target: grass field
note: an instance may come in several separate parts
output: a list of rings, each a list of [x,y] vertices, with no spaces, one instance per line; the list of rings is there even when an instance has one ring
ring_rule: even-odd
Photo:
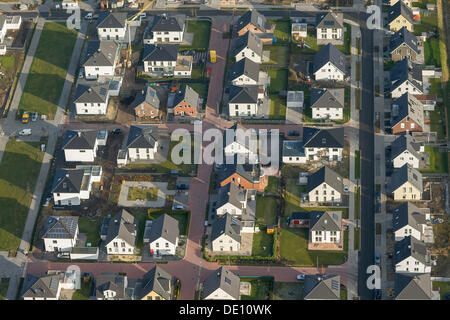
[[[441,300],[443,300],[445,295],[445,294],[450,293],[450,282],[445,282],[433,281],[432,283],[433,287],[434,288],[432,289],[437,291],[439,288]]]
[[[437,31],[437,15],[436,13],[426,14],[421,14],[421,20],[420,24],[416,24],[413,26],[415,35],[421,35],[422,32]]]
[[[253,237],[252,252],[252,256],[267,257],[271,257],[273,254],[273,234],[267,234],[266,230],[262,230],[257,233],[254,233]]]
[[[275,197],[265,196],[267,197],[258,196],[256,203],[256,224],[265,225],[271,228],[277,221],[277,214],[278,210],[279,202]]]
[[[273,278],[247,278],[241,277],[241,282],[251,282],[251,290],[250,295],[241,295],[241,300],[269,300],[272,298],[274,281],[273,282]]]
[[[346,23],[344,23],[344,44],[342,45],[338,45],[335,47],[346,55],[350,55],[351,51],[351,28],[350,24]]]
[[[269,21],[276,24],[274,32],[274,36],[276,39],[276,43],[288,43],[289,41],[290,36],[291,32],[291,21],[289,20],[284,19],[280,19],[275,21]]]
[[[432,132],[436,132],[437,134],[438,139],[445,139],[445,115],[443,111],[439,108],[435,108],[435,110],[433,111],[429,111],[430,117],[430,131]]]
[[[286,99],[279,96],[279,95],[275,94],[271,94],[270,97],[270,109],[269,118],[272,119],[285,119],[286,115]]]
[[[22,97],[19,104],[19,111],[36,112],[47,115],[49,119],[53,119],[56,112],[68,69],[76,39],[77,31],[68,29],[63,23],[47,22],[44,26],[43,30],[24,90]]]
[[[159,189],[155,187],[150,188],[142,189],[138,187],[130,187],[129,190],[127,199],[130,201],[134,201],[138,199],[145,199],[149,201],[156,201],[158,197],[158,193]]]
[[[428,152],[429,156],[430,163],[430,167],[429,169],[421,170],[421,172],[428,173],[448,173],[448,153],[444,152],[440,152],[438,148],[436,147],[430,147],[426,146],[425,148],[425,152]]]
[[[270,46],[264,46],[263,50],[265,51],[269,51],[270,52],[269,61],[264,64],[266,64],[275,65],[282,68],[286,68],[289,64],[289,47],[284,45],[272,45]]]
[[[277,177],[273,176],[269,176],[268,183],[268,184],[263,192],[274,193],[278,192],[279,187],[280,183],[280,179]]]
[[[92,219],[84,217],[80,217],[78,222],[79,224],[79,232],[82,233],[86,233],[87,235],[86,243],[91,243],[93,247],[98,245],[100,241],[100,234],[101,220],[99,219]]]
[[[285,209],[285,214],[284,212],[285,217],[289,217],[291,213],[300,210],[300,201],[301,193],[304,193],[306,190],[306,186],[301,186],[296,184],[298,177],[298,173],[295,178],[289,175],[289,178],[286,178],[286,186]]]
[[[92,285],[92,280],[90,280],[86,282],[85,281],[81,281],[81,288],[75,291],[72,296],[72,300],[88,300],[89,298],[90,293]]]
[[[355,171],[354,176],[355,174],[355,179],[359,179],[360,177],[360,150],[355,150]]]
[[[14,254],[19,245],[35,186],[44,153],[40,149],[41,142],[22,142],[10,139],[8,143],[0,165],[0,206],[1,210],[0,219],[0,251],[9,251]]]
[[[274,285],[273,296],[273,300],[303,300],[303,286],[304,286],[303,282],[275,282]]]
[[[8,290],[9,284],[9,278],[1,278],[0,281],[0,300],[6,300],[6,295]]]
[[[279,93],[280,91],[287,90],[288,76],[288,70],[286,69],[277,69],[276,68],[268,70],[268,74],[270,78],[270,84],[268,88],[269,93]]]
[[[435,38],[430,38],[426,40],[424,44],[424,48],[425,64],[429,65],[433,65],[437,67],[441,67],[441,62],[439,44],[439,40]]]
[[[194,33],[193,43],[189,46],[180,46],[179,49],[180,51],[187,50],[198,50],[202,51],[207,50],[209,44],[211,28],[211,23],[208,21],[193,20],[189,20],[187,27],[187,33]]]
[[[360,230],[359,228],[355,228],[354,231],[354,250],[359,250],[360,244]]]

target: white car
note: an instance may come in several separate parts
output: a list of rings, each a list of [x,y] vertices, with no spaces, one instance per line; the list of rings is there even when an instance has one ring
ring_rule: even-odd
[[[28,136],[32,134],[32,130],[30,129],[25,129],[21,130],[18,134],[20,136]]]
[[[305,276],[307,275],[304,274],[301,274],[297,275],[296,279],[297,277],[297,280],[305,280]]]
[[[344,192],[349,192],[349,186],[348,185],[344,185]]]
[[[172,210],[179,210],[183,209],[183,206],[181,205],[176,205],[172,207]]]

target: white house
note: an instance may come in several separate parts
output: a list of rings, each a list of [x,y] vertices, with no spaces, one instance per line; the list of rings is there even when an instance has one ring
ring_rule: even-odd
[[[423,185],[422,174],[416,169],[405,163],[401,168],[395,170],[391,176],[390,191],[395,201],[421,200],[423,192]]]
[[[344,101],[344,89],[323,89],[311,88],[311,99],[312,119],[322,119],[341,120],[343,119]]]
[[[77,0],[62,0],[61,7],[65,10],[70,9],[74,9],[79,7],[78,2]]]
[[[231,157],[238,154],[242,155],[252,163],[258,163],[258,134],[256,130],[252,129],[247,129],[239,124],[236,124],[226,130],[226,136],[224,136],[223,147],[225,157]],[[228,142],[227,136],[229,140]]]
[[[422,157],[421,153],[425,152],[424,151],[424,146],[420,143],[415,142],[415,140],[410,134],[406,134],[400,136],[392,142],[391,147],[391,157],[394,168],[400,168],[407,164],[416,169],[419,169]]]
[[[202,296],[201,294],[203,300],[239,300],[240,292],[240,278],[230,271],[224,267],[220,267],[220,268],[210,274],[204,281],[202,285]]]
[[[144,72],[149,73],[153,76],[158,77],[173,76],[177,62],[178,54],[178,50],[179,46],[176,44],[160,44],[156,45],[144,45],[143,61],[144,67]]]
[[[317,38],[317,44],[320,45],[331,43],[335,45],[343,45],[344,34],[343,13],[327,12],[329,13],[322,13],[317,16],[316,32]]]
[[[328,167],[324,166],[318,170],[313,173],[309,175],[307,183],[307,191],[310,202],[321,203],[340,203],[343,193],[343,181],[342,177]]]
[[[346,58],[344,54],[337,49],[334,45],[328,44],[315,54],[313,60],[313,73],[315,77],[315,80],[334,80],[341,81],[345,80],[347,72],[346,71]]]
[[[83,64],[86,79],[97,79],[102,76],[114,76],[118,58],[119,43],[115,41],[98,41],[94,40],[88,42],[86,55],[85,61]]]
[[[344,128],[320,129],[308,127],[303,127],[303,138],[305,154],[308,161],[316,161],[321,159],[325,159],[329,161],[342,161],[342,153],[344,146]]]
[[[232,65],[231,70],[231,81],[234,86],[252,86],[258,85],[259,81],[259,75],[260,65],[247,58],[243,58]]]
[[[19,16],[9,16],[2,14],[4,15],[0,15],[0,43],[3,43],[6,36],[8,30],[16,30],[20,29],[22,18],[19,14]]]
[[[154,19],[153,25],[148,28],[144,34],[143,42],[144,44],[167,43],[182,43],[184,35],[185,27],[184,19],[180,18],[172,17],[168,17],[165,13],[161,16],[155,16]]]
[[[128,278],[126,275],[114,273],[103,273],[95,278],[95,290],[94,294],[97,300],[131,300],[131,298],[128,294],[129,290],[127,290],[129,287]]]
[[[256,116],[258,113],[259,107],[265,97],[264,90],[265,89],[261,89],[257,86],[252,85],[243,87],[233,86],[230,87],[230,92],[228,104],[229,112],[230,117],[237,116],[241,116],[245,117]]]
[[[124,159],[122,159],[125,163],[130,162],[134,162],[138,160],[151,160],[155,159],[155,156],[158,151],[159,143],[159,136],[157,127],[151,126],[131,126],[129,131],[128,138],[126,143],[125,150],[120,150],[118,157],[118,163],[121,154],[124,154]]]
[[[262,63],[263,48],[263,44],[261,39],[251,32],[249,32],[242,36],[237,39],[233,49],[233,54],[236,60],[239,61],[245,58],[249,59],[258,64]],[[273,56],[272,59],[276,59]]]
[[[46,220],[41,238],[44,240],[44,245],[45,251],[50,252],[70,252],[72,248],[76,245],[79,233],[78,222],[78,217],[72,216],[49,216]]]
[[[405,58],[394,65],[390,71],[390,89],[391,95],[393,99],[401,97],[403,94],[408,93],[415,95],[423,94],[423,82],[422,71],[420,67],[416,64],[412,62],[407,58]]]
[[[151,226],[149,238],[149,246],[151,254],[160,255],[175,255],[178,244],[179,236],[179,227],[178,220],[166,214],[163,214],[153,221]]]
[[[247,206],[247,198],[248,190],[242,188],[234,184],[231,183],[219,188],[218,195],[218,201],[216,209],[216,215],[223,215],[228,213],[234,216],[241,216],[245,210]]]
[[[297,23],[292,23],[291,28],[291,36],[296,40],[298,40],[302,38],[306,38],[307,36],[307,23],[299,23],[295,22]]]
[[[309,233],[310,233],[309,237],[312,244],[338,244],[341,242],[342,226],[341,211],[327,211],[323,212],[312,212],[311,215],[310,226]]]
[[[109,12],[99,17],[99,21],[97,27],[98,36],[100,40],[124,40],[127,28],[127,24],[126,22],[127,16],[127,12]]]
[[[75,92],[74,101],[75,106],[77,115],[105,115],[107,110],[110,95],[109,88],[109,82],[101,84],[94,84],[89,86],[85,85],[78,85]]]
[[[299,140],[284,140],[283,142],[282,161],[283,163],[292,164],[302,164],[306,163],[307,159],[303,145],[303,141]]]
[[[393,230],[396,241],[399,241],[408,236],[410,236],[418,240],[422,240],[422,236],[425,230],[426,224],[426,215],[418,208],[410,202],[405,202],[398,207],[394,209],[392,221],[393,221]]]
[[[96,157],[99,144],[99,140],[97,138],[99,134],[99,131],[76,131],[68,130],[66,133],[65,138],[62,144],[62,149],[64,150],[65,158],[66,162],[94,162]]]
[[[402,273],[430,273],[431,271],[430,257],[428,252],[426,246],[423,241],[420,241],[411,236],[408,236],[403,239],[395,243],[394,250],[394,258],[395,272]]]
[[[109,220],[109,224],[107,230],[107,234],[106,238],[105,243],[107,254],[112,255],[132,255],[136,253],[136,249],[135,247],[136,243],[137,231],[137,221],[134,216],[127,212],[126,210],[122,209],[122,211],[117,214]]]
[[[210,240],[213,253],[214,252],[220,253],[221,252],[235,252],[240,250],[241,238],[241,233],[242,225],[240,221],[232,217],[232,215],[228,213],[223,214],[225,215],[218,216],[215,220],[212,225],[211,237]]]

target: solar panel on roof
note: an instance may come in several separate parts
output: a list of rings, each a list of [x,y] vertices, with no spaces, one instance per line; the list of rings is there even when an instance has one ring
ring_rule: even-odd
[[[225,277],[225,279],[224,279],[227,284],[231,285],[231,280],[229,278]]]
[[[339,288],[339,282],[335,280],[332,280],[331,285],[332,285],[332,289],[334,290],[338,290]]]
[[[325,20],[324,25],[329,26],[334,26],[334,21],[326,21]]]

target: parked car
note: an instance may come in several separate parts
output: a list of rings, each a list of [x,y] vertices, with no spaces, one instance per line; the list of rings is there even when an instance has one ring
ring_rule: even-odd
[[[375,263],[378,264],[380,263],[380,256],[378,252],[376,252],[375,257]]]
[[[180,184],[176,186],[176,190],[187,190],[188,188],[189,187],[185,184]]]
[[[24,129],[22,130],[18,133],[20,137],[21,136],[28,136],[32,134],[32,130],[28,128],[29,129]]]
[[[305,280],[305,276],[307,275],[304,274],[301,274],[297,275],[296,279],[297,277],[297,280]]]
[[[80,69],[79,74],[79,78],[83,78],[84,76],[84,70],[82,69]]]
[[[348,185],[344,185],[344,192],[349,192],[349,186]]]
[[[29,122],[30,120],[30,113],[28,112],[24,112],[22,115],[21,122],[25,124]]]
[[[31,119],[33,122],[38,120],[38,113],[36,112],[35,111],[32,115]]]
[[[111,133],[112,134],[121,134],[121,129],[120,128],[116,128],[112,130]]]
[[[293,130],[295,131],[290,131],[288,132],[288,136],[299,136],[300,134],[300,132],[298,131]]]
[[[375,299],[377,300],[381,300],[381,290],[379,289],[378,288],[375,292]]]
[[[181,205],[176,205],[172,207],[172,210],[179,210],[183,209],[183,206]]]

